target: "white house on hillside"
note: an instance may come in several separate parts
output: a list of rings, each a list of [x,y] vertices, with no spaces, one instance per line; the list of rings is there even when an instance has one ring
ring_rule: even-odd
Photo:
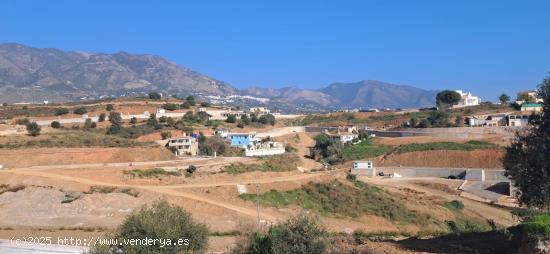
[[[453,107],[457,108],[461,107],[465,107],[479,105],[481,101],[479,97],[473,95],[469,92],[466,93],[461,90],[454,91],[461,95],[461,100],[455,105]]]

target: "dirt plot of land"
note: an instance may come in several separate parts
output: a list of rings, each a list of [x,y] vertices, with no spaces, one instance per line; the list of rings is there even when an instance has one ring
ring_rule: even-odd
[[[88,163],[107,163],[124,162],[145,161],[170,160],[175,158],[173,154],[165,148],[159,147],[147,147],[143,148],[48,148],[26,149],[20,149],[12,150],[0,149],[0,163],[6,167],[27,167],[39,165],[81,164]]]
[[[504,154],[504,151],[500,149],[485,149],[481,150],[468,151],[448,150],[442,150],[420,151],[398,154],[391,154],[378,157],[373,160],[374,164],[377,166],[398,166],[402,165],[407,166],[430,167],[442,167],[465,168],[494,168],[499,169],[503,168],[501,160]]]

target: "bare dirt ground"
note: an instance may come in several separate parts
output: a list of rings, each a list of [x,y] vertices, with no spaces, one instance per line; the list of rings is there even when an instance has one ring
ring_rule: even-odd
[[[323,166],[319,163],[306,157],[310,154],[309,148],[315,145],[315,142],[311,136],[305,133],[301,132],[294,133],[280,136],[274,139],[285,144],[289,144],[298,151],[295,152],[300,158],[300,166],[306,169],[317,169]]]
[[[378,157],[373,160],[374,164],[378,166],[409,166],[442,167],[465,168],[489,168],[502,169],[502,164],[501,159],[504,154],[503,150],[499,149],[484,149],[482,150],[467,151],[449,150],[443,150],[421,151],[398,154],[391,154]]]
[[[38,165],[80,164],[87,163],[109,163],[122,162],[145,161],[172,160],[176,157],[166,149],[161,147],[146,147],[144,148],[38,148],[32,149],[0,150],[0,163],[6,167],[28,167]]]

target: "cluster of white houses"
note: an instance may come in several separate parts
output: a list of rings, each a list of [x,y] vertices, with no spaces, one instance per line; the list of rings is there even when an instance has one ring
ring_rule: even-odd
[[[216,128],[215,132],[215,136],[221,137],[229,141],[231,146],[234,147],[244,149],[245,152],[245,156],[265,156],[281,154],[285,153],[285,149],[283,145],[268,138],[263,139],[256,136],[255,132],[249,133],[232,133],[230,129],[224,128]],[[187,136],[169,139],[165,146],[172,150],[177,155],[189,155],[194,156],[198,155],[198,137],[195,133],[190,136]]]

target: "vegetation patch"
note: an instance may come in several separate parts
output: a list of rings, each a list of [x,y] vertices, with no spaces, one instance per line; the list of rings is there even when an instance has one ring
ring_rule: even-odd
[[[298,205],[308,210],[312,210],[320,214],[339,217],[357,217],[368,214],[382,217],[400,224],[411,224],[425,225],[437,222],[429,216],[407,208],[402,202],[389,193],[377,187],[369,186],[361,182],[353,182],[353,185],[335,180],[327,183],[315,183],[311,182],[298,189],[286,191],[271,190],[260,195],[260,203],[267,206],[279,207],[283,207],[291,205]],[[256,194],[240,194],[241,199],[254,201],[256,198]]]
[[[496,148],[499,146],[490,142],[472,140],[465,143],[447,142],[440,142],[420,143],[416,143],[401,145],[394,149],[393,152],[398,153],[403,153],[420,151],[439,150],[456,150],[469,151],[483,149],[489,149]]]
[[[88,194],[100,193],[102,194],[117,193],[121,193],[129,195],[134,197],[138,197],[140,193],[136,190],[132,188],[121,188],[110,186],[91,186],[89,190],[89,191],[83,193]]]
[[[464,208],[464,204],[461,202],[463,201],[455,200],[451,200],[453,201],[448,201],[443,203],[443,207],[444,207],[453,212],[461,212]]]
[[[57,133],[53,133],[43,134],[41,138],[35,138],[16,136],[8,136],[0,137],[0,148],[9,149],[34,148],[39,147],[45,147],[49,148],[56,147],[67,147],[71,148],[82,147],[132,147],[147,146],[152,143],[137,142],[137,141],[104,134],[104,133],[96,131],[88,131],[68,130]]]
[[[550,213],[545,213],[547,214],[543,214],[537,215],[531,218],[531,219],[524,223],[524,228],[527,234],[531,237],[545,237],[550,236]]]
[[[389,149],[383,146],[376,146],[372,144],[372,140],[369,138],[363,139],[360,143],[353,145],[348,145],[343,148],[343,155],[345,161],[362,159],[376,157],[385,154]]]
[[[297,155],[292,153],[284,153],[286,154],[272,156],[260,157],[261,163],[249,164],[237,163],[233,163],[223,168],[222,171],[232,174],[238,174],[255,171],[270,172],[280,172],[291,171],[296,170],[299,159]]]
[[[167,171],[161,168],[152,168],[148,169],[142,169],[128,170],[124,170],[123,173],[132,177],[145,178],[159,178],[163,176],[181,176],[182,174],[178,171]]]
[[[14,185],[4,184],[0,184],[0,195],[6,192],[17,192],[25,189],[27,187],[24,185],[20,184]]]

